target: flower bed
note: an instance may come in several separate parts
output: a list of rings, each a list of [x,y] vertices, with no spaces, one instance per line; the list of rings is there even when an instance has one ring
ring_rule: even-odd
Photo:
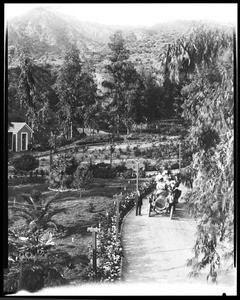
[[[121,280],[121,264],[123,253],[122,244],[121,246],[120,238],[121,234],[116,231],[117,220],[116,211],[112,211],[110,215],[106,216],[105,220],[102,221],[104,225],[100,227],[100,231],[97,236],[98,240],[97,247],[97,268],[95,274],[92,266],[93,254],[92,247],[89,248],[89,255],[90,263],[85,272],[87,281],[112,282]],[[136,192],[131,192],[124,197],[121,201],[119,207],[119,227],[120,229],[124,218],[129,211],[134,207],[135,203]],[[152,192],[156,188],[155,180],[151,179],[148,183],[146,183],[139,187],[140,192],[145,196]]]

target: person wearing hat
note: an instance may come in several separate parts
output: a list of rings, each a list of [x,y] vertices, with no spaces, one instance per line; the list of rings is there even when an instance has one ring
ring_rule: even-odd
[[[166,190],[167,186],[164,180],[164,177],[163,176],[159,176],[157,183],[156,189],[159,190]]]
[[[162,178],[162,175],[159,171],[155,178],[156,183],[157,182]]]

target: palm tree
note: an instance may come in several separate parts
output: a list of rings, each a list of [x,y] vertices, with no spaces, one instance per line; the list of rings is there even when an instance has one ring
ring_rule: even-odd
[[[34,231],[38,229],[46,229],[50,227],[55,227],[53,228],[58,229],[58,224],[52,218],[56,215],[60,213],[64,213],[67,208],[60,208],[52,205],[56,198],[59,193],[58,191],[53,197],[45,199],[42,198],[41,192],[37,190],[33,190],[31,195],[23,194],[21,196],[24,201],[20,202],[11,203],[10,201],[9,209],[12,210],[13,214],[26,220],[26,221],[29,226],[30,231]]]

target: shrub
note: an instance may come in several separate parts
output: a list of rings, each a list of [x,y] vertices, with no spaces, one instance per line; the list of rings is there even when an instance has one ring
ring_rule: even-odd
[[[125,170],[122,174],[123,178],[125,179],[129,179],[134,177],[134,174],[136,176],[133,172],[133,170],[132,169],[129,169]]]
[[[110,164],[100,163],[98,164],[92,164],[90,165],[90,169],[94,178],[115,178],[117,173],[114,167],[113,168]]]
[[[84,189],[85,190],[89,189],[91,184],[93,175],[92,174],[91,165],[89,164],[90,165],[81,166],[79,165],[75,173],[74,174],[74,180],[73,185],[78,188],[80,189]]]
[[[78,162],[75,157],[71,156],[73,157],[67,157],[66,168],[65,172],[66,172],[67,175],[71,175],[74,174],[78,166]]]
[[[97,252],[98,254],[98,263],[97,267],[96,274],[94,274],[92,266],[92,256],[93,254],[92,247],[89,247],[89,259],[91,263],[85,270],[86,278],[88,281],[113,282],[121,280],[121,260],[123,256],[123,250],[120,239],[117,239],[117,235],[119,237],[116,231],[116,212],[115,207],[111,207],[113,208],[109,213],[104,219],[101,223],[103,226],[100,227],[100,231],[98,234]],[[119,209],[120,213],[119,222],[119,227],[120,229],[124,216],[135,206],[135,199],[136,195],[134,191],[128,194],[121,200]],[[156,186],[154,179],[149,182],[139,187],[140,192],[145,196],[152,192]]]
[[[40,174],[42,178],[45,174],[44,170],[42,169],[40,169]]]
[[[205,150],[206,151],[212,147],[214,148],[220,142],[220,138],[218,133],[215,129],[208,127],[207,127],[203,129],[198,139],[198,142],[200,146],[200,148]]]
[[[131,153],[131,149],[130,145],[127,145],[126,150],[126,151],[128,154]]]
[[[63,181],[63,186],[64,186],[68,189],[72,188],[73,179],[73,175],[66,175]]]
[[[32,144],[29,150],[32,151],[43,151],[46,149],[44,147],[39,144]]]
[[[151,150],[147,150],[149,151],[146,151],[145,157],[148,158],[152,158],[153,156],[153,152]]]
[[[48,231],[38,230],[34,232],[25,232],[22,236],[22,233],[9,230],[8,233],[8,268],[4,270],[4,293],[16,293],[18,288],[26,290],[30,292],[35,292],[48,285],[47,281],[45,279],[53,272],[58,275],[58,279],[62,278],[62,282],[67,283],[67,280],[63,278],[61,274],[62,274],[65,267],[64,260],[61,254],[55,250],[52,232]],[[56,276],[51,278],[53,286],[58,284],[55,281]],[[69,254],[64,253],[66,257]]]
[[[145,171],[156,171],[156,166],[152,165],[151,164],[151,163],[147,161],[143,161]]]
[[[68,139],[63,136],[60,136],[60,138],[59,136],[57,140],[58,144],[57,142],[57,147],[62,147],[70,144],[74,142],[74,139]]]
[[[12,162],[12,163],[14,167],[17,171],[21,171],[28,172],[28,171],[36,169],[39,165],[39,160],[32,155],[28,154],[24,154],[19,157],[15,158]]]
[[[14,214],[14,216],[18,216],[25,220],[27,225],[31,231],[38,229],[46,229],[50,227],[55,227],[53,228],[57,229],[58,223],[51,218],[60,213],[65,213],[65,208],[58,208],[53,205],[53,201],[54,202],[58,201],[57,194],[51,198],[47,197],[46,199],[43,198],[41,191],[37,190],[32,190],[31,195],[25,194],[21,194],[22,201],[15,203],[13,201],[9,201],[9,208]]]
[[[88,212],[93,213],[95,208],[95,205],[91,202],[90,201],[87,209]]]
[[[138,157],[141,155],[141,152],[139,148],[137,147],[133,147],[135,148],[134,150],[134,154],[137,158]]]
[[[58,160],[55,160],[51,167],[51,171],[48,178],[48,182],[51,188],[62,188],[66,187],[67,188],[71,188],[73,183],[74,173],[75,173],[78,166],[78,163],[76,159],[69,154],[65,154],[63,155],[59,155],[57,159]]]
[[[139,178],[145,178],[146,174],[145,170],[141,168],[140,167],[139,174]],[[134,175],[135,175],[135,174],[134,173]]]
[[[127,163],[123,162],[122,163],[116,166],[115,165],[115,170],[117,173],[121,173],[127,170],[126,164]]]
[[[172,163],[171,165],[171,169],[179,169],[179,163],[175,162],[177,163]]]

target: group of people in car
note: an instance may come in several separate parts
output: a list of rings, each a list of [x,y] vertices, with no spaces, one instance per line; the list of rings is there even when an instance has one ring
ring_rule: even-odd
[[[155,210],[155,206],[158,199],[164,200],[166,205],[167,206],[170,200],[171,201],[172,200],[174,204],[174,208],[178,200],[181,195],[181,190],[179,190],[179,183],[176,177],[172,174],[171,170],[165,170],[161,173],[160,171],[155,177],[156,183],[156,189],[150,196],[149,201],[151,204],[154,210]],[[161,208],[165,210],[165,207]]]

